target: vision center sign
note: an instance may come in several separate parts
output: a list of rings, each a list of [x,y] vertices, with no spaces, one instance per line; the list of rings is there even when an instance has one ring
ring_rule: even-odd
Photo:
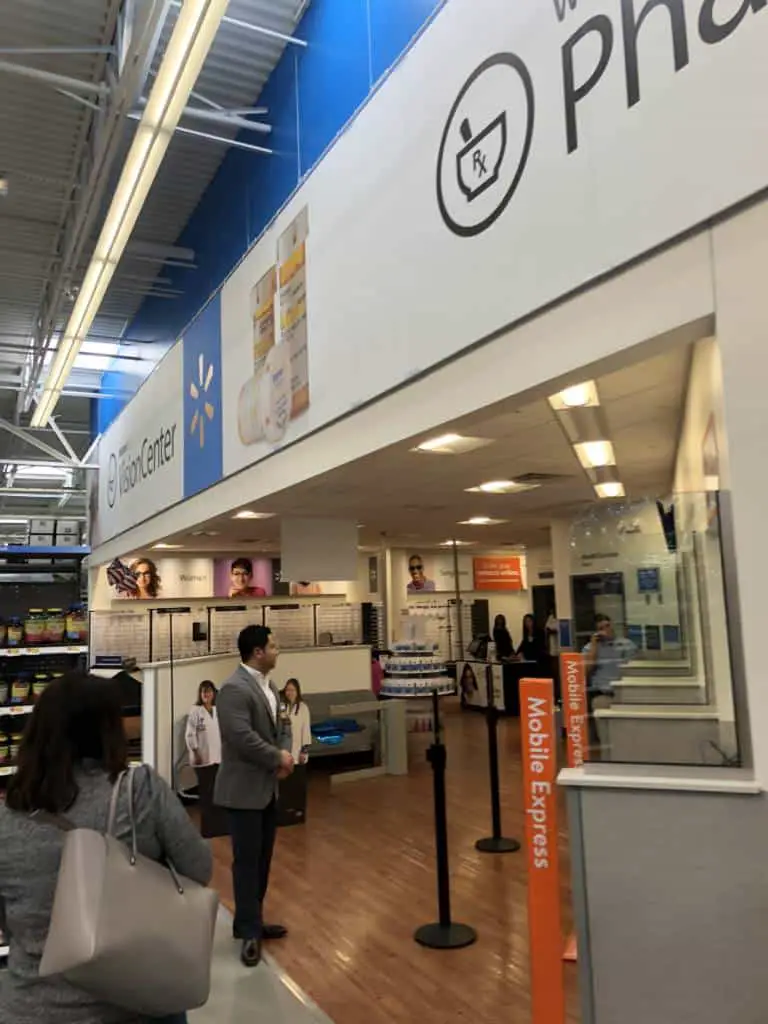
[[[134,449],[127,443],[120,448],[117,454],[110,452],[108,460],[107,503],[109,508],[114,508],[117,501],[151,479],[154,474],[170,464],[176,456],[176,442],[177,422],[169,426],[161,426],[154,437],[143,437]]]
[[[472,71],[451,107],[439,147],[437,165],[437,201],[444,223],[455,234],[466,237],[481,233],[493,225],[510,203],[524,174],[534,137],[536,93],[533,77],[524,57],[516,53],[500,52],[488,57]],[[666,12],[669,22],[668,50],[676,74],[685,70],[691,61],[690,32],[696,31],[701,42],[710,48],[726,42],[737,30],[747,31],[749,15],[765,10],[768,0],[745,0],[729,4],[727,0],[644,0],[619,0],[619,14],[592,13],[560,45],[563,142],[568,155],[580,148],[579,113],[602,83],[613,60],[623,61],[628,112],[642,101],[641,46],[652,46],[659,34],[652,35],[651,15]],[[574,27],[586,5],[585,0],[553,0],[556,21]]]
[[[184,436],[182,398],[182,346],[178,345],[169,351],[155,371],[106,433],[99,445],[98,503],[93,517],[92,542],[94,547],[180,500],[183,495],[183,454]]]

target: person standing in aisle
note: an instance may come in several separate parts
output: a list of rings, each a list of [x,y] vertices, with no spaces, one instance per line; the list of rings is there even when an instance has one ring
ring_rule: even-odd
[[[214,802],[229,812],[233,860],[232,872],[235,903],[234,937],[242,942],[241,959],[246,967],[255,967],[260,963],[262,940],[283,938],[287,933],[282,925],[265,925],[263,921],[263,903],[267,892],[272,855],[276,836],[278,783],[292,772],[294,765],[290,727],[280,716],[280,696],[269,675],[277,663],[278,648],[268,627],[251,625],[242,630],[237,640],[242,664],[223,685],[218,695],[217,706],[222,743],[222,759],[215,786]]]
[[[221,739],[216,702],[218,691],[212,680],[205,680],[199,685],[197,702],[189,712],[185,733],[185,740],[191,765],[194,769],[197,777],[201,820],[201,833],[205,839],[229,834],[226,815],[214,805],[214,789],[221,757]]]

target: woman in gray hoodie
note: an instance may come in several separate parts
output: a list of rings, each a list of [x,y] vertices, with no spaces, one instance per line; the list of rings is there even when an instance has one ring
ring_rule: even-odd
[[[33,812],[44,811],[65,817],[77,827],[106,831],[113,784],[128,762],[118,689],[111,682],[81,673],[74,673],[51,683],[41,696],[30,719],[19,752],[17,772],[10,781],[5,806],[0,809],[0,898],[4,903],[10,949],[8,969],[0,984],[0,1023],[23,1024],[144,1024],[144,1020],[125,1010],[104,1004],[60,977],[39,978],[39,967],[49,926],[57,880],[64,835],[57,827],[35,820]],[[207,885],[212,873],[212,855],[169,786],[149,767],[134,771],[134,807],[139,851],[157,861],[168,859],[182,875]],[[126,789],[123,785],[115,821],[115,835],[125,842],[131,836]]]

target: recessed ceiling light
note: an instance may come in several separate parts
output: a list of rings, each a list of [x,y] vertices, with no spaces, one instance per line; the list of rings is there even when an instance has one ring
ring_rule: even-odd
[[[552,408],[557,411],[562,411],[575,408],[594,407],[600,405],[597,389],[595,382],[590,380],[570,387],[550,397],[549,402]]]
[[[611,442],[605,440],[576,443],[572,445],[583,468],[590,469],[616,465],[615,453]]]
[[[154,550],[171,550],[180,549],[184,546],[180,544],[174,544],[161,542],[152,546]]]
[[[3,173],[0,173],[0,197],[7,197],[9,190],[9,180],[7,175]]]
[[[496,480],[483,483],[475,487],[468,489],[468,492],[474,493],[497,494],[507,494],[530,489],[535,485],[518,484],[515,480]]]
[[[199,530],[191,532],[191,536],[196,538],[201,537],[214,537],[219,535],[219,531],[213,530]]]
[[[235,519],[260,520],[268,519],[274,517],[274,513],[258,512],[246,509],[237,513],[232,517]]]
[[[626,493],[624,486],[621,482],[615,481],[596,484],[594,489],[599,498],[608,499],[625,497]]]
[[[476,542],[460,540],[446,540],[440,544],[440,547],[446,547],[451,548],[455,546],[458,547],[474,546]]]
[[[489,439],[465,436],[454,433],[445,434],[422,442],[413,450],[416,452],[434,454],[461,454],[476,450],[492,443]]]
[[[501,525],[509,521],[505,519],[492,518],[485,516],[476,516],[464,521],[460,521],[458,525],[479,526]]]

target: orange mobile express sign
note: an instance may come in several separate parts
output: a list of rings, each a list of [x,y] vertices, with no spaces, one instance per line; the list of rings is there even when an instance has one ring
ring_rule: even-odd
[[[520,685],[521,702],[525,828],[528,863],[528,894],[532,1016],[533,1024],[563,1024],[566,1016],[562,970],[562,936],[556,791],[557,745],[553,684],[551,680],[523,680]]]
[[[572,768],[580,768],[589,759],[588,716],[585,667],[584,656],[580,653],[569,652],[561,654],[561,684],[564,698],[563,702],[567,740],[568,766]]]
[[[491,557],[479,557],[473,559],[474,591],[519,591],[523,589],[522,565],[519,557],[512,556],[495,558]]]

